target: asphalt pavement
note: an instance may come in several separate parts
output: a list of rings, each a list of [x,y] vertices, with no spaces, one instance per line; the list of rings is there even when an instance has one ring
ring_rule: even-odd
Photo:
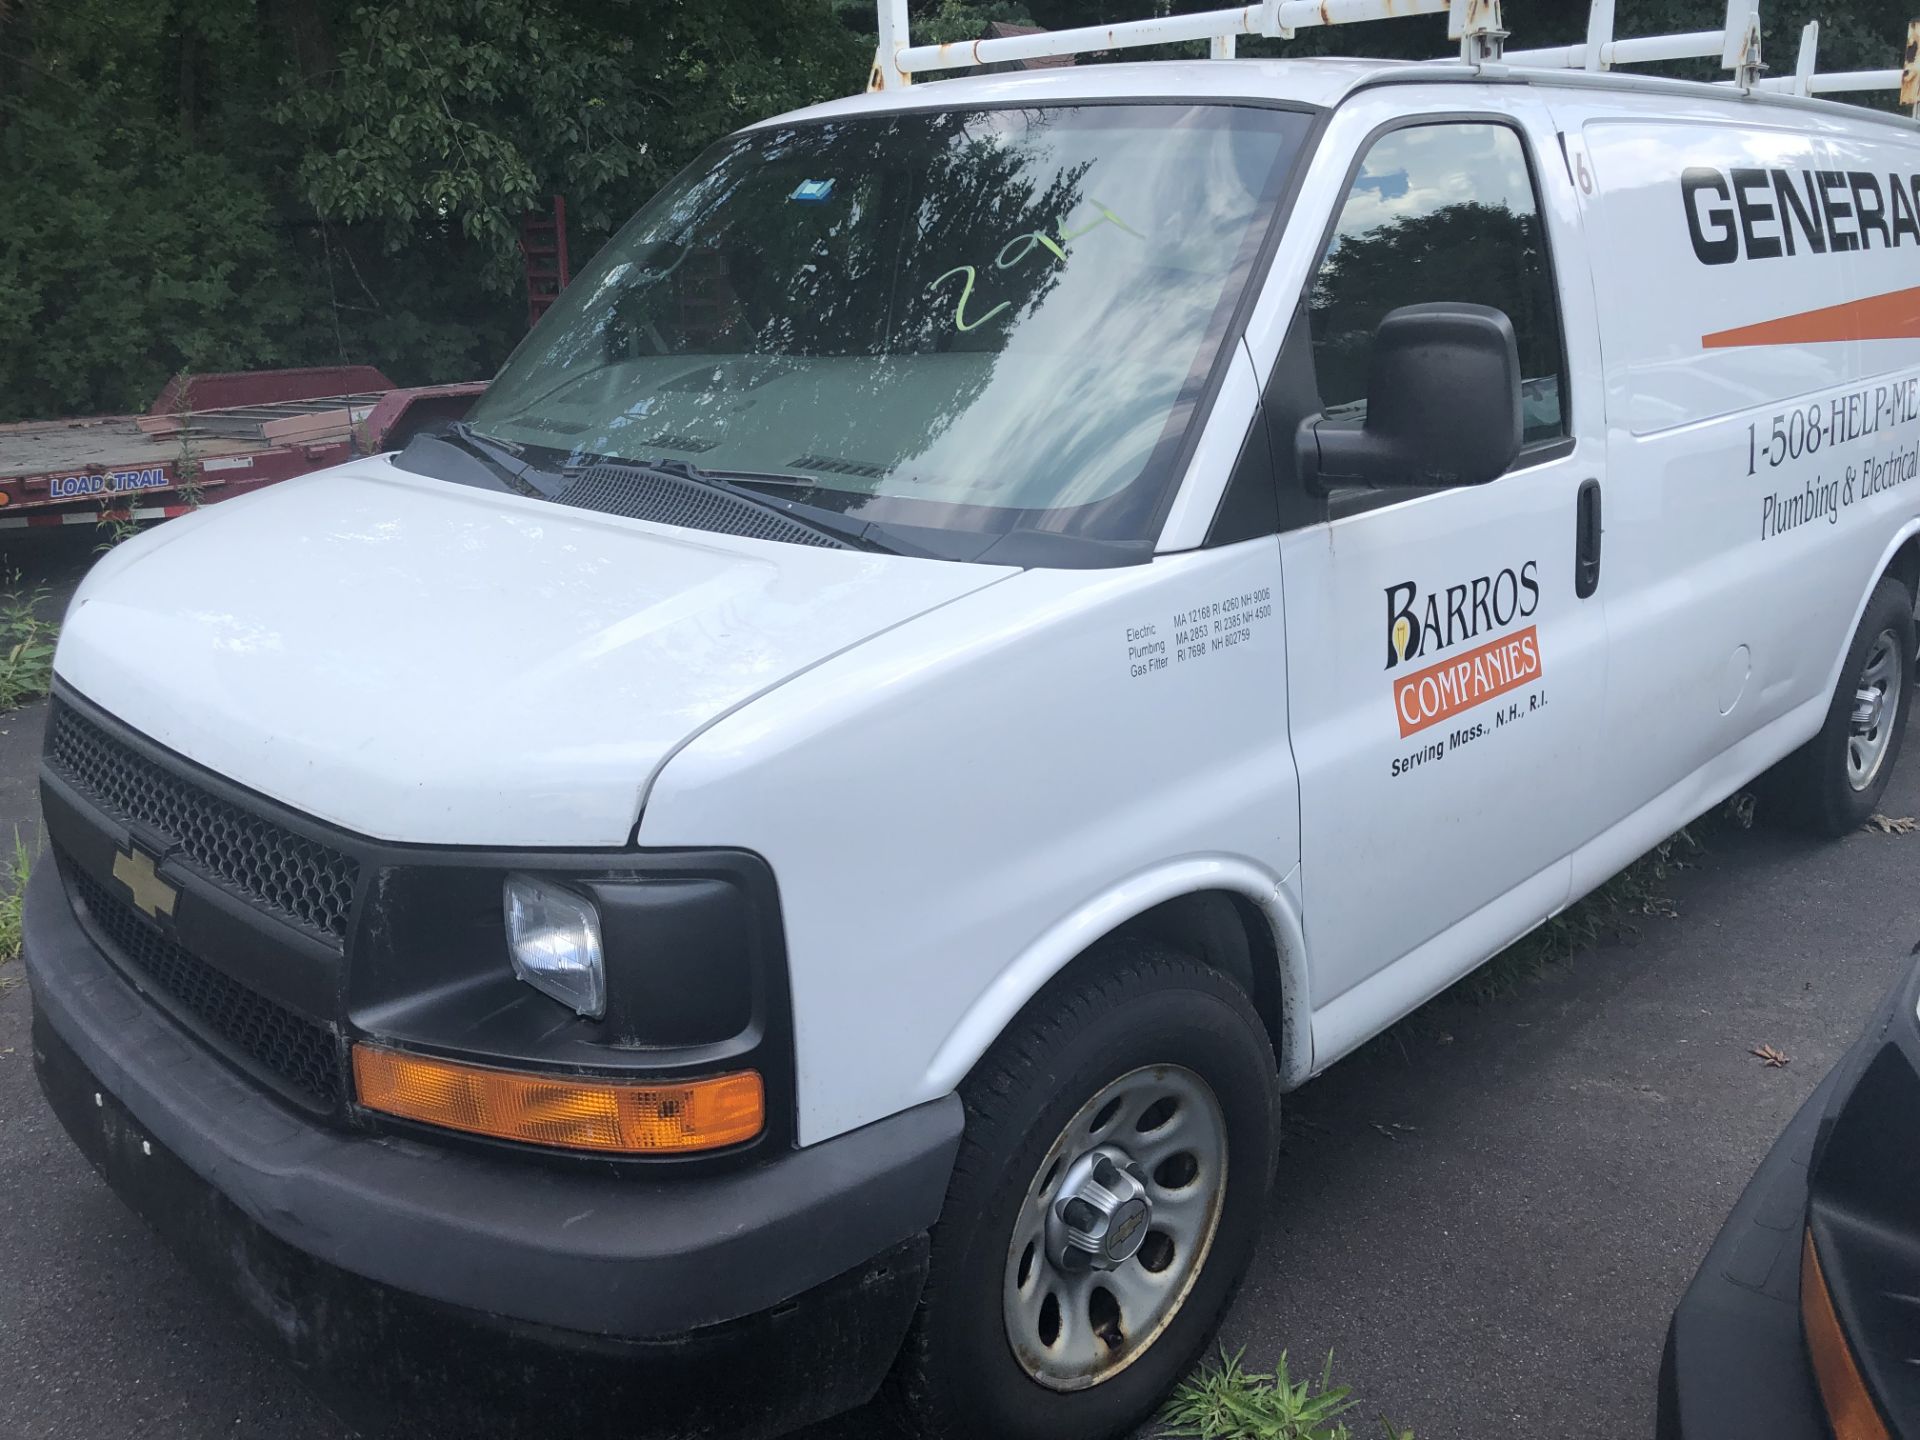
[[[1920,835],[1862,833],[1824,844],[1766,826],[1716,829],[1705,853],[1666,886],[1676,914],[1642,916],[1634,936],[1595,947],[1509,995],[1482,1003],[1446,999],[1289,1098],[1287,1148],[1262,1247],[1222,1336],[1250,1365],[1269,1366],[1284,1348],[1297,1369],[1334,1353],[1336,1374],[1360,1399],[1357,1434],[1384,1416],[1425,1440],[1651,1436],[1657,1362],[1667,1316],[1756,1161],[1850,1040],[1920,940],[1914,881]],[[410,1397],[365,1429],[341,1421],[220,1298],[203,1291],[98,1181],[50,1116],[31,1078],[27,991],[17,964],[0,968],[0,1436],[7,1440],[200,1440],[221,1435],[303,1440],[441,1436],[431,1393]],[[37,833],[33,775],[45,710],[38,704],[0,718],[0,838]],[[13,563],[64,593],[87,559],[72,543],[50,555],[16,552]],[[1891,816],[1920,815],[1920,739],[1913,738],[1883,808]],[[858,1416],[809,1430],[805,1440],[867,1440],[879,1427]],[[548,1437],[534,1395],[516,1433]],[[1750,1052],[1764,1044],[1790,1058],[1776,1069]]]

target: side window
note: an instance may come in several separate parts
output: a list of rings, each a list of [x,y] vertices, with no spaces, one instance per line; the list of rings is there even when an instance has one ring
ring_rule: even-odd
[[[1561,379],[1563,348],[1553,281],[1531,174],[1519,134],[1501,124],[1445,122],[1400,128],[1380,138],[1364,158],[1308,297],[1311,348],[1321,400],[1329,421],[1363,421],[1373,332],[1387,313],[1403,305],[1449,301],[1493,306],[1507,313],[1516,329],[1521,366],[1526,441],[1531,445],[1566,434]]]

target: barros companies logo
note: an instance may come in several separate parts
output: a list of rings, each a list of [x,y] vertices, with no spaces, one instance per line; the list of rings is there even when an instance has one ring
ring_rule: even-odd
[[[1407,581],[1386,587],[1388,652],[1385,669],[1392,670],[1404,661],[1439,652],[1534,615],[1540,600],[1536,561],[1530,561],[1439,590],[1423,593],[1417,581]]]
[[[1542,667],[1536,626],[1511,631],[1510,626],[1533,615],[1540,603],[1536,560],[1424,594],[1414,580],[1387,586],[1387,670],[1392,671],[1409,661],[1446,651],[1491,632],[1506,632],[1393,681],[1393,701],[1402,739],[1540,677]]]

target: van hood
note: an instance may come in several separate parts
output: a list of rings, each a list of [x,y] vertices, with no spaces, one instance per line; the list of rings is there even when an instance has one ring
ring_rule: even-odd
[[[110,552],[75,595],[54,662],[63,683],[161,745],[292,808],[374,839],[456,845],[598,847],[628,843],[651,775],[678,746],[713,722],[807,668],[876,634],[1013,573],[999,568],[767,542],[667,527],[418,478],[377,458],[306,477],[173,521]]]

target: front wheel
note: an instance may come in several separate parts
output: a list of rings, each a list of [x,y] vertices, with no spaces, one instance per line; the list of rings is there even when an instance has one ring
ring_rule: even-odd
[[[1886,576],[1875,586],[1854,636],[1822,732],[1780,765],[1779,791],[1791,816],[1816,833],[1837,837],[1860,827],[1875,811],[1889,781],[1904,738],[1913,687],[1916,642],[1913,599],[1898,581]]]
[[[1151,1413],[1211,1337],[1257,1240],[1277,1146],[1278,1098],[1273,1052],[1263,1025],[1239,985],[1199,962],[1143,941],[1113,941],[1035,999],[962,1088],[968,1124],[941,1221],[934,1232],[928,1285],[894,1381],[914,1428],[926,1435],[1014,1440],[1093,1440],[1126,1433]]]

